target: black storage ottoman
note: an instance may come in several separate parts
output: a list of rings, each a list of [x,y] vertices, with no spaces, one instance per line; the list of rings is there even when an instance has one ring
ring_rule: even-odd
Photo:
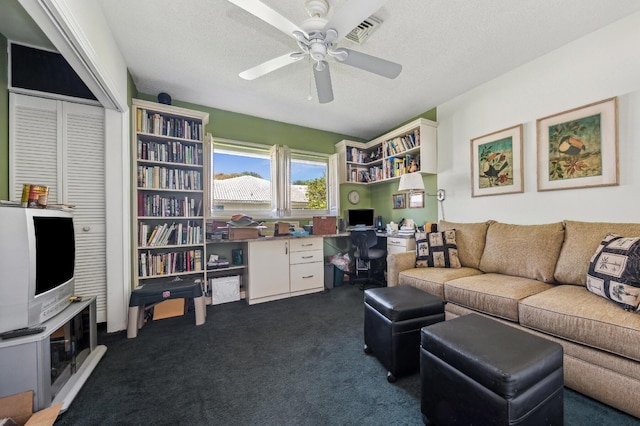
[[[364,291],[365,316],[364,321],[364,347],[365,353],[373,353],[388,371],[387,378],[389,382],[394,382],[399,375],[410,373],[419,370],[420,331],[422,327],[444,320],[444,302],[441,298],[429,294],[411,286],[398,286],[368,289]]]
[[[424,424],[469,425],[559,425],[563,424],[563,350],[561,345],[478,314],[471,314],[421,329],[420,365],[421,373],[421,410]]]

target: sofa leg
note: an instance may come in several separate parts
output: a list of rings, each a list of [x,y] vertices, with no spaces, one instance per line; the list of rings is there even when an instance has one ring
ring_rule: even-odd
[[[372,352],[371,348],[366,344],[365,344],[363,349],[365,354],[371,354]]]

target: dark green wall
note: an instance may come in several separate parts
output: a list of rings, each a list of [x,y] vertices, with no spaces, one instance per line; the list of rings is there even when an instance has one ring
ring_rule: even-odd
[[[6,48],[7,44],[7,39],[0,33],[0,46],[4,46],[0,55],[0,199],[8,200],[9,194],[9,167],[9,127],[8,123],[9,119],[9,105],[8,78],[8,53]]]

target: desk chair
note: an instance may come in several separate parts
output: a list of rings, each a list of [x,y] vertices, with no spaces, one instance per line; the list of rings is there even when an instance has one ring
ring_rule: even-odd
[[[356,265],[354,269],[356,275],[355,280],[361,282],[360,289],[363,290],[367,282],[384,287],[387,283],[375,277],[384,274],[386,255],[386,249],[374,248],[377,243],[377,237],[374,230],[364,230],[362,231],[352,231],[350,234],[351,243],[356,249],[354,255]],[[366,264],[367,277],[360,277],[360,272],[364,270],[362,263]]]

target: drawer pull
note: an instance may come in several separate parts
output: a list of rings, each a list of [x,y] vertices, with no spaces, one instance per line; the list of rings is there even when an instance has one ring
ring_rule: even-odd
[[[302,244],[303,247],[312,246],[313,246],[313,243],[309,243],[305,244]]]
[[[308,276],[304,276],[302,277],[303,279],[312,278],[314,277],[314,275],[310,275]]]
[[[312,258],[315,256],[302,256],[303,259],[307,259]]]

